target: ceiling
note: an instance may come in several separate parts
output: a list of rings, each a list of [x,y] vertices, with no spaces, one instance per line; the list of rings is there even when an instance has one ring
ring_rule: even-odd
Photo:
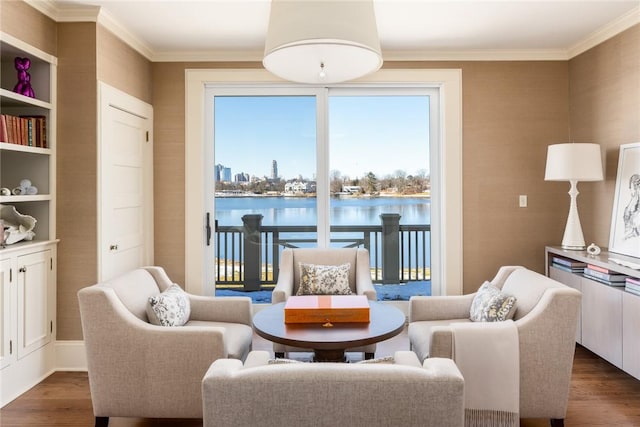
[[[378,31],[384,60],[490,59],[503,60],[535,59],[566,60],[640,22],[640,0],[567,0],[563,1],[503,0],[374,0]],[[261,60],[270,10],[270,0],[26,0],[32,5],[58,21],[79,21],[88,20],[100,22],[148,58],[154,61],[212,60]]]

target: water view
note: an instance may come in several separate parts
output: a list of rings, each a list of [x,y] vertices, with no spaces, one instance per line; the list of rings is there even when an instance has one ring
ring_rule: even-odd
[[[216,197],[215,216],[218,226],[241,226],[243,215],[263,215],[262,226],[316,226],[317,220],[316,198],[304,197]],[[330,208],[330,226],[381,226],[381,214],[400,214],[400,225],[416,225],[431,224],[431,203],[428,197],[356,197],[352,198],[332,198]],[[427,236],[425,241],[405,240],[402,245],[405,255],[413,251],[413,257],[419,259],[426,258],[426,267],[430,266],[430,242]],[[280,239],[295,239],[295,247],[316,247],[316,233],[300,232],[280,233]],[[362,233],[354,232],[341,232],[331,234],[331,239],[341,238],[342,242],[331,244],[335,247],[346,246],[345,239],[355,241],[362,238]],[[378,245],[371,250],[372,265],[381,263],[381,241],[372,241],[370,245]],[[408,267],[409,258],[405,257],[403,267]],[[234,249],[228,248],[224,249],[239,251],[237,244]]]
[[[259,214],[263,215],[262,225],[316,225],[317,219],[316,199],[303,197],[217,197],[215,203],[215,216],[221,226],[242,225],[242,216],[249,214]],[[335,198],[331,199],[330,220],[330,225],[380,225],[380,213],[396,213],[401,215],[400,224],[431,224],[431,206],[430,199],[425,197],[375,197],[373,198]]]

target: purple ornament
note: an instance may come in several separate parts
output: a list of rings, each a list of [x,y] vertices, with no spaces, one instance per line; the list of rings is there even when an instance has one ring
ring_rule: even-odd
[[[18,82],[14,88],[14,92],[15,92],[28,97],[35,98],[35,95],[30,83],[30,75],[27,71],[30,67],[31,63],[29,58],[24,58],[16,57],[14,62],[17,73]]]

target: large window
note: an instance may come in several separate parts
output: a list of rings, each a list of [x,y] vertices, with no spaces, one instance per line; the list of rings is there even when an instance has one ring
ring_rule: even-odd
[[[313,95],[291,89],[291,94],[267,87],[224,89],[213,87],[207,91],[206,102],[212,105],[206,123],[212,137],[207,143],[213,145],[206,153],[213,153],[214,169],[206,171],[206,198],[214,213],[213,257],[205,261],[206,279],[224,285],[244,284],[244,289],[255,290],[276,280],[280,251],[287,247],[364,247],[370,250],[373,280],[382,283],[424,282],[423,294],[430,293],[431,212],[430,185],[430,103],[438,94],[426,89],[363,88],[357,89],[320,89]],[[249,240],[249,230],[260,230]],[[397,260],[391,259],[390,254],[398,254]]]
[[[187,70],[187,188],[186,264],[187,290],[212,295],[214,244],[206,238],[205,226],[207,213],[221,224],[236,215],[221,209],[229,197],[235,199],[231,210],[238,208],[241,217],[259,215],[262,225],[277,224],[282,218],[285,224],[312,226],[316,235],[291,237],[293,246],[316,245],[321,247],[350,245],[349,239],[374,245],[376,237],[348,236],[342,226],[381,224],[381,214],[395,214],[401,226],[431,227],[431,235],[417,237],[408,235],[401,247],[413,239],[412,250],[419,246],[429,259],[434,294],[441,294],[442,278],[449,272],[458,277],[461,260],[458,252],[455,260],[446,256],[452,247],[460,249],[459,190],[447,198],[442,190],[447,184],[454,190],[460,183],[447,177],[460,174],[459,105],[459,73],[439,72],[447,81],[433,84],[382,83],[324,88],[255,82],[271,79],[267,73]],[[443,112],[438,100],[446,83],[450,97],[449,136],[454,143],[447,147],[441,145]],[[269,196],[302,204],[288,212],[264,202]],[[442,238],[448,232],[454,239],[444,246]],[[443,215],[447,215],[448,225],[442,228]],[[460,293],[455,285],[448,293]],[[451,163],[447,171],[440,166]],[[263,199],[258,204],[256,193]]]

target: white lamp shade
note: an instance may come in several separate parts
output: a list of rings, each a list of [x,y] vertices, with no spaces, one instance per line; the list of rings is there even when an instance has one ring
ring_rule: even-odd
[[[355,79],[378,70],[383,63],[378,37],[374,9],[372,0],[339,1],[287,0],[272,0],[263,64],[267,70],[286,80],[303,83],[335,83]]]
[[[603,179],[603,172],[600,145],[591,143],[562,143],[548,146],[545,176],[545,180],[550,181],[599,181]]]

